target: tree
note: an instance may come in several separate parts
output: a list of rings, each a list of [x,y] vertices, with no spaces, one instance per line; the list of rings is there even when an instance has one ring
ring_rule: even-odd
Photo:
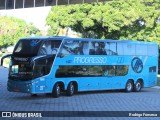
[[[14,45],[17,41],[18,39],[22,37],[26,37],[32,35],[33,33],[37,35],[40,35],[40,31],[35,27],[32,24],[28,24],[23,20],[12,17],[0,16],[0,47],[6,47],[12,45]]]
[[[50,34],[54,35],[56,34],[58,29],[61,28],[69,27],[78,32],[82,33],[83,37],[105,38],[114,39],[131,39],[140,40],[151,41],[155,41],[159,42],[159,32],[160,12],[160,1],[158,0],[114,0],[109,2],[103,3],[82,4],[78,5],[58,6],[53,6],[47,18],[47,23],[50,27]]]

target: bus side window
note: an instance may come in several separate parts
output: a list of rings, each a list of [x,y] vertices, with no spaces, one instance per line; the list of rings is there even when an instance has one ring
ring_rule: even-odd
[[[105,44],[105,50],[107,55],[117,55],[116,43],[112,42],[108,42],[106,43]]]
[[[124,76],[128,74],[128,66],[126,65],[117,65],[116,68],[116,76]]]
[[[94,45],[93,42],[89,42],[89,55],[94,55],[95,53],[94,49]]]
[[[34,76],[35,78],[40,77],[47,74],[46,71],[45,67],[46,61],[45,59],[40,59],[42,60],[34,61],[36,62],[34,70],[35,75],[34,73]]]
[[[149,56],[153,56],[158,55],[158,51],[157,48],[158,50],[157,46],[153,45],[148,45],[148,54]],[[160,54],[159,53],[159,55],[160,55]]]
[[[82,52],[83,55],[88,55],[89,53],[89,43],[87,41],[83,41],[82,40],[81,45],[78,45],[81,47],[79,47]]]
[[[136,44],[123,44],[123,48],[124,52],[123,50],[125,56],[126,55],[136,55],[135,50],[136,52],[135,48],[136,50],[135,45]]]
[[[89,50],[89,54],[92,55],[106,55],[105,47],[105,43],[104,42],[100,42],[94,41],[95,42],[90,42]]]
[[[123,55],[124,54],[123,51],[123,43],[117,43],[117,54],[119,55]]]
[[[41,47],[39,53],[39,55],[47,55],[52,54],[51,51],[52,53],[51,45],[51,41],[46,41]]]
[[[128,66],[126,65],[109,65],[101,67],[103,68],[104,76],[107,76],[105,77],[110,76],[124,76],[128,74]]]
[[[61,41],[51,41],[51,54],[57,54],[57,52],[61,43]]]
[[[77,41],[76,45],[77,43],[76,47],[73,48],[73,51],[75,55],[88,55],[89,54],[88,47],[89,45],[87,41]]]
[[[59,54],[58,55],[59,57],[63,57],[67,55],[88,55],[89,53],[88,49],[89,45],[90,44],[86,41],[71,41],[67,40],[69,41],[64,41],[64,42],[61,47],[60,50]]]
[[[136,55],[147,55],[147,46],[145,45],[136,45]],[[155,50],[151,49],[149,49],[153,52]]]
[[[108,66],[108,76],[115,76],[115,66],[113,64],[112,66]]]
[[[76,54],[76,49],[75,49],[78,45],[77,41],[66,40],[68,41],[64,41],[60,49],[60,51],[58,55],[59,57],[63,57],[68,55],[72,55]]]
[[[104,76],[115,76],[115,74],[116,70],[115,72],[116,68],[115,65],[108,65],[103,67]]]

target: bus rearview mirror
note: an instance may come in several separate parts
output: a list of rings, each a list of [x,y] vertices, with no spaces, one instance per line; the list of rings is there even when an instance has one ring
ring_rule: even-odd
[[[0,66],[3,66],[4,59],[9,57],[13,55],[11,54],[7,54],[9,55],[6,55],[1,58],[1,62]]]

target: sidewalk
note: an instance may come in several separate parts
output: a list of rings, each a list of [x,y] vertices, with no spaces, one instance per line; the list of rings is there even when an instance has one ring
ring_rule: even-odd
[[[160,86],[153,86],[155,87],[151,87],[151,88],[160,89]]]

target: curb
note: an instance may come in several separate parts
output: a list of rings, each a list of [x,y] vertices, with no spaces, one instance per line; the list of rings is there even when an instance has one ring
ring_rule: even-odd
[[[156,89],[160,89],[160,86],[153,86],[155,87],[150,87]]]

